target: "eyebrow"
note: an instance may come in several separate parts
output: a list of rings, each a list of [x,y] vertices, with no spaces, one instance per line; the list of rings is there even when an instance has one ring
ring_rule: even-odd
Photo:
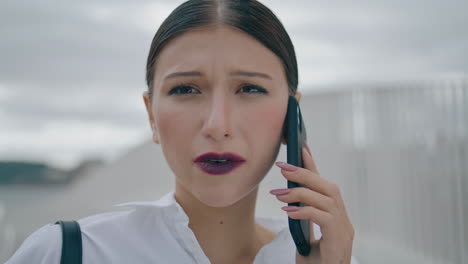
[[[236,71],[229,74],[232,76],[240,76],[253,77],[257,77],[264,78],[272,80],[272,77],[267,74],[258,72],[257,72]],[[170,74],[165,77],[165,80],[171,78],[179,77],[196,76],[202,76],[201,72],[194,71],[190,71],[188,72],[175,72]]]

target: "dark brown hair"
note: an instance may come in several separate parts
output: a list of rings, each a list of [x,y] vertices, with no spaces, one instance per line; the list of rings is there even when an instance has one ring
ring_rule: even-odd
[[[250,35],[260,42],[278,56],[284,67],[290,95],[294,95],[297,89],[298,83],[298,73],[296,57],[294,47],[288,34],[280,21],[272,11],[258,1],[254,0],[189,0],[178,6],[163,22],[156,33],[152,41],[147,60],[146,75],[146,80],[148,87],[149,98],[152,99],[153,89],[153,81],[155,70],[155,65],[159,54],[163,47],[173,38],[193,28],[199,27],[212,26],[223,24],[232,26]]]

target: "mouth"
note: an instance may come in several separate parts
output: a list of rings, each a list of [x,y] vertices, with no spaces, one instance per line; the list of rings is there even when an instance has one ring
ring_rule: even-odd
[[[244,158],[234,153],[221,153],[221,154],[210,152],[211,153],[206,153],[199,156],[194,160],[195,163],[200,169],[206,173],[214,175],[220,175],[229,173],[237,168],[245,162]]]

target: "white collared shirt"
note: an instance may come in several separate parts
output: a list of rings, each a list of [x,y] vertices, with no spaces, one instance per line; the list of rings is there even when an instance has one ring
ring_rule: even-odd
[[[166,263],[188,263],[209,264],[210,262],[200,246],[194,234],[188,225],[189,221],[188,217],[176,200],[173,191],[156,201],[144,201],[119,204],[114,206],[133,207],[133,210],[104,213],[91,216],[77,220],[81,227],[83,251],[83,264],[100,263],[124,264],[133,263],[143,264]],[[28,264],[32,263],[49,264],[60,264],[62,241],[60,225],[47,224],[28,236],[19,248],[5,264]],[[254,264],[275,263],[295,263],[296,249],[288,228],[287,217],[256,217],[256,222],[277,235],[274,240],[262,247],[255,257]],[[321,234],[318,226],[314,225],[315,234]],[[353,256],[352,264],[359,264]]]

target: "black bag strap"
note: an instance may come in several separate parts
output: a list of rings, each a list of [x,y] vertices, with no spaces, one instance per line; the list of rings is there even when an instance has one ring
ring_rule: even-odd
[[[62,231],[62,245],[61,260],[60,264],[82,264],[82,245],[81,230],[79,225],[77,221],[65,221],[59,220],[54,224],[60,224]]]

